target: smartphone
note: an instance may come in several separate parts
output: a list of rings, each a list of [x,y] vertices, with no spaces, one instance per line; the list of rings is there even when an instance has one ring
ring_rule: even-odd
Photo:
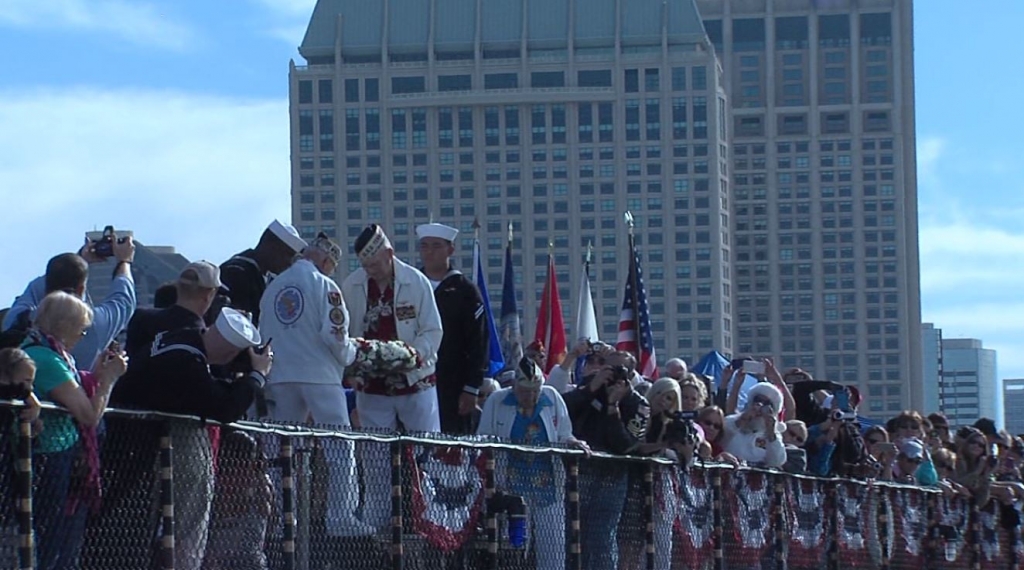
[[[271,343],[273,339],[269,338],[265,343],[253,349],[256,354],[264,354]]]
[[[998,467],[999,459],[999,448],[997,444],[992,444],[990,448],[990,452],[988,460],[990,468],[994,468]]]
[[[764,363],[762,362],[750,360],[746,360],[742,362],[742,366],[743,370],[749,374],[758,375],[763,375],[765,371]]]
[[[745,360],[741,358],[731,360],[730,365],[734,371],[743,368]]]
[[[836,406],[839,410],[846,412],[850,411],[849,400],[849,396],[847,390],[843,388],[835,391],[833,395]]]

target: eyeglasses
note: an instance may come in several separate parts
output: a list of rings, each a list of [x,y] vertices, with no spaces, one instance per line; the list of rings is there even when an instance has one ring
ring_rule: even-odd
[[[923,461],[923,459],[921,458],[911,458],[901,454],[900,459],[912,463],[916,465],[920,465]]]
[[[756,396],[752,401],[753,404],[761,406],[771,406],[772,402],[768,399],[761,396]]]

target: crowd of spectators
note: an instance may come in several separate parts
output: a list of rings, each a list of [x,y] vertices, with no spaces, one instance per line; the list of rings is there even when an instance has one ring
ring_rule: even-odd
[[[873,479],[938,488],[949,495],[1008,506],[1024,499],[1024,442],[983,417],[970,426],[950,426],[943,414],[907,411],[876,425],[857,415],[862,398],[856,387],[816,379],[806,370],[780,372],[772,358],[738,357],[714,377],[692,373],[681,358],[666,361],[661,378],[642,378],[634,354],[583,338],[545,375],[547,355],[541,342],[530,344],[523,359],[487,379],[476,361],[485,354],[476,343],[479,295],[442,298],[454,236],[442,227],[423,230],[435,271],[428,276],[395,258],[388,238],[378,226],[369,226],[354,248],[362,266],[340,286],[329,277],[338,266],[342,248],[324,235],[307,245],[291,227],[274,222],[261,237],[259,244],[218,266],[205,262],[191,263],[162,295],[164,307],[137,309],[130,268],[135,250],[130,237],[112,240],[109,254],[118,260],[109,297],[93,303],[84,292],[91,262],[100,260],[94,241],[75,254],[56,255],[5,316],[0,357],[0,396],[29,402],[21,415],[33,423],[36,476],[36,542],[40,569],[77,568],[89,515],[103,512],[99,501],[118,505],[119,493],[102,493],[101,460],[115,451],[114,438],[105,450],[97,433],[108,404],[184,414],[230,422],[246,417],[327,424],[346,429],[401,429],[499,438],[528,446],[569,445],[591,453],[664,457],[674,464],[656,475],[655,568],[671,567],[673,525],[681,512],[673,481],[697,462],[717,462],[819,476]],[[267,451],[244,434],[189,427],[177,452],[178,565],[183,568],[205,567],[214,569],[226,555],[248,557],[256,569],[267,566],[264,554],[250,546],[266,533],[274,481],[266,476]],[[620,530],[637,507],[626,500],[639,477],[626,461],[594,460],[581,463],[580,494],[583,566],[591,570],[616,569],[640,555],[620,546]],[[564,470],[550,455],[510,453],[498,464],[498,486],[524,499],[539,569],[552,570],[565,567]],[[329,471],[328,532],[340,537],[374,535],[388,524],[386,456],[364,455],[359,479],[353,446],[337,448],[324,468]],[[418,354],[416,367],[403,373],[351,372],[364,339],[406,343]],[[464,347],[474,360],[451,387],[435,369],[459,369],[452,353]],[[466,319],[465,342],[440,350],[443,330],[455,318]],[[215,457],[218,444],[246,458],[218,472]],[[250,510],[233,508],[229,497],[242,491],[257,499]],[[137,514],[150,540],[157,536],[156,522],[145,511]],[[39,411],[38,401],[51,401],[69,412]],[[135,469],[151,475],[155,456],[149,455]],[[271,337],[277,340],[282,365],[275,369]],[[110,421],[110,433],[135,427]],[[116,339],[126,329],[127,356]],[[133,555],[145,560],[150,545],[145,544]],[[461,278],[451,291],[468,286]]]

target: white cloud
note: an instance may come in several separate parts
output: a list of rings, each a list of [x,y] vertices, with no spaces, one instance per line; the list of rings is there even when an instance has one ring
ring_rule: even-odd
[[[0,26],[40,29],[78,30],[97,33],[112,34],[133,43],[180,51],[188,49],[196,43],[196,35],[190,27],[162,11],[153,4],[135,0],[4,0],[0,4]]]
[[[942,158],[947,146],[946,139],[936,136],[926,136],[921,138],[917,142],[917,160],[918,176],[922,184],[934,184],[938,179],[937,172],[940,159]]]
[[[204,258],[219,262],[254,244],[266,224],[273,218],[290,219],[290,186],[288,109],[286,100],[247,100],[143,90],[73,90],[0,93],[0,199],[5,203],[4,230],[6,245],[0,249],[0,263],[6,279],[0,280],[0,307],[7,305],[30,278],[41,272],[49,256],[77,249],[85,232],[109,224],[133,231],[139,240],[150,245],[173,245],[189,259]]]

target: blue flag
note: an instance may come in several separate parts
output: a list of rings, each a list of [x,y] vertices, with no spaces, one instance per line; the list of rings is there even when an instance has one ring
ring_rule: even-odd
[[[511,237],[506,249],[501,312],[501,347],[505,362],[517,365],[523,357],[522,337],[514,286],[514,279],[512,261],[512,244]]]
[[[487,328],[489,336],[489,360],[488,377],[494,377],[505,365],[497,330],[490,307],[490,301],[486,286],[480,251],[479,240],[474,241],[474,250],[476,282],[483,301],[483,309],[487,322]]]

